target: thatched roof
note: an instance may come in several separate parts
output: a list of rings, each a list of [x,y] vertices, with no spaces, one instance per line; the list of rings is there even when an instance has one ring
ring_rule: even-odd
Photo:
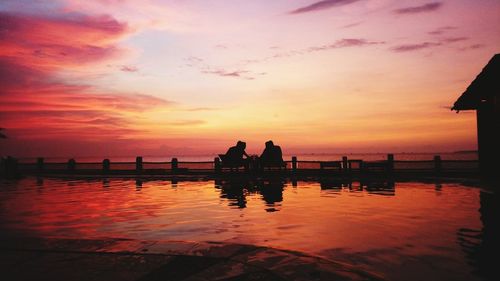
[[[495,96],[500,96],[500,54],[496,54],[483,69],[479,75],[475,79],[468,87],[464,93],[459,97],[452,108],[452,110],[468,110],[477,109],[480,103],[490,100]]]

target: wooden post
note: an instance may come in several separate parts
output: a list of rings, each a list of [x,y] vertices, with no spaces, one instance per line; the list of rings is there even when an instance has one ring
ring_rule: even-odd
[[[388,154],[387,157],[387,171],[388,173],[392,173],[394,169],[394,155],[392,154]]]
[[[178,159],[176,158],[172,158],[171,163],[171,167],[172,171],[176,171],[178,168]]]
[[[44,158],[40,157],[38,158],[37,159],[37,169],[40,173],[41,172],[44,170]]]
[[[344,173],[348,171],[348,160],[347,156],[343,156],[342,159],[342,170]]]
[[[141,171],[142,173],[143,167],[143,158],[139,156],[137,157],[136,158],[136,172],[140,173]]]
[[[434,168],[436,173],[441,173],[442,169],[441,157],[439,155],[435,155],[437,156],[434,156]]]
[[[102,163],[103,167],[102,165],[103,171],[104,173],[108,173],[110,170],[110,160],[108,159],[104,159]]]
[[[75,171],[76,166],[76,162],[75,159],[69,159],[67,165],[68,171]]]
[[[294,156],[292,158],[292,171],[295,172],[297,171],[297,158],[298,157]]]
[[[6,177],[9,178],[13,178],[17,176],[18,174],[18,160],[10,156],[7,156],[7,158],[3,159],[4,171]]]
[[[219,157],[215,157],[214,160],[214,168],[215,172],[219,173],[220,171],[221,173],[221,165]]]

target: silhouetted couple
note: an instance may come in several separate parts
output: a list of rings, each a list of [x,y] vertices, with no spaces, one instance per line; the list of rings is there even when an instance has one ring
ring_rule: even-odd
[[[237,142],[236,146],[230,147],[227,152],[223,155],[219,155],[222,161],[225,162],[226,166],[243,166],[248,167],[248,163],[250,158],[254,160],[259,160],[261,166],[268,166],[283,163],[282,152],[281,147],[277,146],[270,140],[265,143],[265,148],[264,150],[258,159],[254,159],[248,155],[245,151],[246,143],[242,141]]]

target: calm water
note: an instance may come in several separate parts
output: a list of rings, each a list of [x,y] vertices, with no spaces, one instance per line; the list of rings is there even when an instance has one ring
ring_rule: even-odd
[[[75,180],[26,178],[18,181],[2,181],[0,187],[0,229],[2,233],[47,237],[82,237],[86,238],[117,237],[160,240],[224,241],[261,245],[294,250],[354,264],[369,271],[378,273],[390,280],[486,280],[486,276],[493,272],[493,262],[485,258],[498,244],[493,237],[498,233],[498,203],[498,195],[476,187],[458,184],[404,183],[389,183],[385,182],[362,184],[355,182],[350,185],[336,182],[298,182],[294,184],[279,180],[241,181],[184,181],[176,183],[169,181],[143,181],[116,179]]]

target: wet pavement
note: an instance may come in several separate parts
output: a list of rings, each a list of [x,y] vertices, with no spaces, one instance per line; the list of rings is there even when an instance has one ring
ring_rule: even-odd
[[[9,238],[0,238],[0,265],[1,279],[5,281],[16,280],[127,280],[151,281],[156,280],[266,280],[380,280],[380,278],[349,265],[296,252],[246,245],[214,242],[154,241],[145,241],[125,239],[102,239],[98,240],[46,238]]]

